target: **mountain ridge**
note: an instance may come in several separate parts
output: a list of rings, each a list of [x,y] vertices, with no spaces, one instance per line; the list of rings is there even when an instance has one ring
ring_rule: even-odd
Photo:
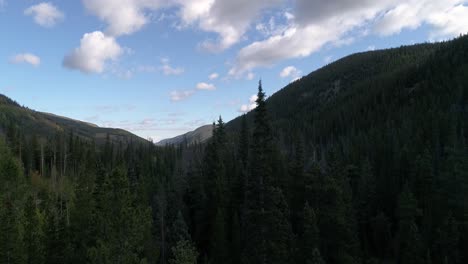
[[[53,136],[57,133],[72,133],[84,139],[93,140],[99,144],[103,144],[109,135],[109,139],[115,143],[119,142],[128,143],[132,142],[147,143],[148,141],[126,130],[118,128],[112,128],[100,127],[95,124],[58,115],[51,113],[36,111],[20,105],[16,102],[5,95],[0,94],[0,130],[4,133],[17,133],[20,135],[29,137],[34,136],[45,138]]]
[[[211,125],[204,125],[199,127],[194,130],[174,137],[161,140],[156,143],[157,146],[176,145],[182,144],[184,143],[188,145],[190,145],[196,143],[203,143],[207,141],[212,135],[213,126]]]

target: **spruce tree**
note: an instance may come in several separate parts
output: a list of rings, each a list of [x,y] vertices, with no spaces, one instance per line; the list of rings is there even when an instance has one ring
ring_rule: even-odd
[[[210,252],[211,257],[210,258],[212,263],[230,263],[228,248],[229,250],[229,244],[227,240],[226,224],[227,222],[225,218],[225,214],[223,209],[218,209],[214,223],[211,241]]]
[[[272,133],[268,117],[265,99],[265,94],[262,88],[261,82],[259,82],[255,113],[253,135],[250,155],[249,172],[246,194],[243,235],[243,263],[283,263],[289,259],[292,242],[292,232],[289,220],[290,216],[289,208],[281,190],[274,185],[273,170],[274,154],[273,156],[274,145]]]
[[[185,240],[181,240],[173,247],[172,248],[172,257],[169,261],[169,264],[196,264],[197,262],[198,254],[195,248],[189,241]]]
[[[26,262],[29,264],[38,264],[45,263],[45,255],[46,257],[45,245],[46,239],[44,230],[45,226],[45,220],[43,215],[36,206],[36,202],[32,196],[33,195],[29,195],[27,201],[26,201],[24,217],[25,219],[24,229],[23,244],[25,246],[26,256]]]
[[[406,185],[400,195],[398,203],[399,231],[398,230],[399,246],[399,259],[402,264],[415,263],[413,264],[423,263],[424,259],[424,252],[423,245],[416,221],[420,214],[420,210],[418,209],[417,202],[412,193],[408,185]]]
[[[306,203],[303,210],[303,232],[301,235],[301,245],[300,250],[301,248],[300,254],[302,255],[301,262],[306,263],[312,263],[315,257],[313,253],[314,253],[315,249],[319,248],[319,231],[318,229],[316,215],[313,209]]]
[[[272,139],[270,134],[271,130],[267,118],[267,113],[265,101],[265,94],[262,88],[261,82],[259,82],[258,92],[256,101],[257,105],[255,109],[254,129],[250,154],[249,171],[246,192],[246,197],[243,221],[243,252],[242,263],[247,264],[253,263],[260,264],[266,264],[266,239],[265,235],[266,231],[264,198],[265,194],[265,187],[268,183],[271,172],[268,163],[268,154]]]

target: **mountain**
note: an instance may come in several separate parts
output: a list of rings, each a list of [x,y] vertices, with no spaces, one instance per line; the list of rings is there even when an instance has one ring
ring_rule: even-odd
[[[184,143],[190,145],[194,143],[202,143],[211,138],[213,130],[213,126],[211,125],[205,125],[198,128],[193,131],[188,132],[182,135],[167,139],[164,139],[156,143],[157,146],[176,145]]]
[[[311,144],[330,145],[336,144],[340,138],[350,136],[358,130],[368,134],[370,129],[392,122],[415,119],[420,110],[415,108],[423,102],[429,104],[423,106],[426,110],[450,112],[453,107],[464,109],[463,101],[468,94],[463,90],[466,65],[463,59],[467,56],[468,37],[465,36],[448,42],[419,44],[410,46],[358,53],[343,58],[307,75],[300,79],[291,83],[268,98],[267,105],[274,130],[282,143],[287,145],[292,143],[295,131],[300,131],[304,136],[304,140]],[[227,128],[234,133],[240,129],[241,118],[239,117],[226,124]],[[248,123],[252,125],[253,111],[247,114]],[[435,102],[425,102],[433,97],[438,98]]]
[[[31,259],[41,263],[262,263],[468,263],[468,35],[448,42],[415,45],[351,55],[313,72],[265,99],[262,89],[258,89],[259,106],[253,111],[228,123],[205,127],[161,144],[176,144],[186,141],[188,146],[162,148],[149,144],[137,146],[112,141],[99,147],[76,138],[96,139],[96,133],[126,133],[97,127],[91,124],[30,110],[5,97],[0,97],[0,126],[7,135],[0,145],[0,216],[2,222],[0,263],[21,263]],[[189,144],[207,138],[211,130],[214,138],[203,144]],[[39,145],[34,135],[46,137]],[[18,134],[31,136],[18,141]],[[53,138],[53,133],[62,133],[63,137]]]
[[[33,135],[44,138],[52,137],[59,133],[71,133],[83,139],[96,141],[96,143],[101,144],[105,142],[108,135],[111,141],[127,143],[131,141],[144,143],[146,140],[122,129],[108,128],[103,128],[93,124],[60,116],[54,114],[35,111],[25,107],[20,106],[18,103],[3,95],[0,95],[0,133],[5,134],[14,131],[18,132],[23,135],[29,137]]]

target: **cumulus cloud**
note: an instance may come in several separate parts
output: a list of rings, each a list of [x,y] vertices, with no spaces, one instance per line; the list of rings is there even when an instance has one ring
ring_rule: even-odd
[[[126,35],[131,34],[141,29],[146,24],[149,22],[149,18],[145,11],[148,10],[156,10],[164,6],[167,1],[161,0],[83,0],[84,5],[87,10],[108,24],[106,31],[107,34],[114,36]]]
[[[170,60],[168,58],[164,58],[162,59],[161,60],[162,65],[160,68],[164,75],[179,75],[183,73],[184,73],[185,70],[183,68],[179,67],[173,67],[169,64]]]
[[[114,37],[131,34],[142,29],[158,11],[175,12],[176,26],[180,29],[193,27],[205,32],[214,33],[214,37],[206,39],[198,45],[203,49],[215,52],[222,51],[248,39],[247,31],[253,29],[260,33],[261,39],[249,43],[239,50],[228,74],[242,76],[255,68],[270,66],[287,59],[307,57],[327,45],[336,46],[347,45],[364,35],[358,32],[372,33],[385,36],[397,33],[405,29],[415,29],[424,24],[430,27],[430,39],[443,39],[466,32],[468,28],[468,0],[376,0],[297,0],[293,1],[275,0],[157,0],[83,0],[86,9],[107,24],[106,35]],[[286,12],[273,14],[266,12],[288,3],[294,3]],[[168,64],[163,66],[163,72],[169,74],[181,74],[182,68],[173,68]]]
[[[199,90],[215,90],[216,88],[216,86],[212,84],[203,82],[201,82],[197,84],[196,87]]]
[[[331,0],[327,1],[315,0],[296,0],[294,8],[294,14],[289,15],[288,24],[283,31],[247,45],[238,52],[234,65],[229,71],[229,75],[239,75],[258,67],[267,67],[286,59],[306,57],[319,50],[329,44],[334,46],[347,45],[356,39],[353,34],[360,30],[369,34],[366,28],[373,27],[376,34],[387,35],[395,34],[404,29],[415,29],[426,23],[431,27],[430,38],[445,38],[463,33],[468,30],[468,13],[467,0],[448,0],[444,1],[428,0],[383,0],[379,1],[369,0]]]
[[[196,92],[193,90],[175,90],[170,93],[170,97],[171,101],[175,102],[183,100],[188,98],[194,94]]]
[[[64,19],[64,14],[56,7],[52,3],[48,2],[44,2],[32,6],[28,8],[23,13],[28,16],[33,16],[35,23],[44,27],[53,27],[59,22]]]
[[[468,32],[468,8],[466,5],[468,1],[464,0],[447,0],[443,1],[425,0],[410,0],[399,3],[385,13],[382,19],[378,21],[375,27],[375,31],[379,34],[386,36],[398,33],[405,29],[416,29],[425,23],[432,26],[431,37],[438,38],[448,37]]]
[[[212,52],[218,52],[228,48],[240,41],[252,22],[261,11],[267,8],[270,8],[281,3],[281,0],[260,0],[256,1],[246,0],[239,0],[235,1],[229,0],[179,0],[181,5],[180,16],[182,22],[182,26],[187,25],[197,25],[202,31],[217,33],[220,38],[213,40],[207,40],[200,44],[202,48]]]
[[[279,76],[282,78],[292,77],[293,79],[298,77],[300,76],[302,72],[295,67],[293,66],[287,66],[280,72]]]
[[[320,26],[312,25],[304,28],[291,27],[280,35],[276,35],[262,41],[255,42],[241,49],[237,56],[236,62],[229,72],[230,75],[238,75],[257,67],[261,67],[270,66],[282,60],[293,58],[305,57],[309,56],[312,52],[318,51],[325,44],[330,41],[339,39],[337,33],[344,30],[337,28],[337,31],[329,30]]]
[[[18,54],[12,57],[11,56],[10,62],[15,64],[26,63],[36,67],[40,65],[41,61],[41,59],[37,56],[33,54],[29,53],[21,53],[23,54]]]
[[[227,0],[83,0],[84,6],[89,12],[105,22],[108,26],[105,33],[113,36],[128,35],[138,31],[150,21],[151,14],[163,8],[173,7],[177,7],[177,15],[180,21],[179,28],[184,28],[190,26],[194,26],[204,31],[214,33],[219,36],[215,39],[208,39],[200,44],[201,48],[214,52],[221,51],[239,42],[244,36],[253,20],[259,15],[262,10],[273,7],[283,2],[283,0],[259,0],[255,1],[245,0],[239,0],[235,1]]]
[[[250,111],[256,108],[257,106],[256,100],[258,99],[258,96],[255,94],[249,98],[249,102],[250,103],[241,105],[238,111],[242,113],[245,113]]]
[[[78,70],[84,73],[101,73],[104,71],[106,63],[109,61],[115,61],[123,54],[123,50],[112,36],[110,37],[99,31],[84,34],[80,42],[80,46],[74,50],[64,58],[63,65],[68,68]]]
[[[219,74],[215,72],[215,73],[210,74],[208,77],[210,80],[214,80],[218,78],[219,76]]]
[[[302,25],[319,24],[325,21],[335,21],[341,24],[355,24],[353,21],[360,22],[364,19],[368,19],[372,18],[377,14],[392,5],[398,2],[405,2],[402,0],[381,0],[377,1],[373,0],[329,0],[325,1],[319,0],[297,0],[295,7],[295,17],[298,24]]]

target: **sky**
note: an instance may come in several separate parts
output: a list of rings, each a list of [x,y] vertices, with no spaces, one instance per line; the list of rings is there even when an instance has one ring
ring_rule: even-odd
[[[255,107],[254,100],[259,78],[267,95],[271,95],[292,81],[352,53],[449,39],[468,32],[468,0],[235,0],[61,0],[47,1],[25,0],[0,0],[0,92],[32,109],[94,123],[100,126],[122,128],[155,141],[185,133],[205,124],[210,124],[220,115],[228,121]]]

